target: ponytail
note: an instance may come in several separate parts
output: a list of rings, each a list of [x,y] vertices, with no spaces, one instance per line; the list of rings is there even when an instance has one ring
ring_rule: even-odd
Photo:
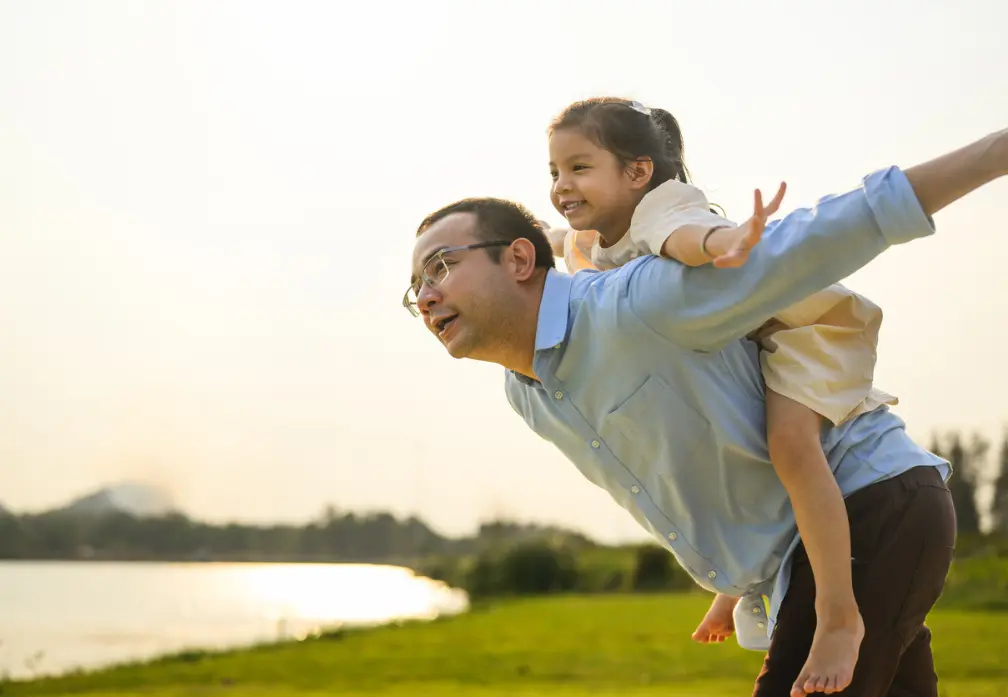
[[[674,116],[669,112],[660,108],[650,108],[651,118],[663,133],[665,142],[665,149],[670,167],[671,178],[684,183],[690,183],[690,176],[685,164],[684,155],[684,141],[680,127]]]

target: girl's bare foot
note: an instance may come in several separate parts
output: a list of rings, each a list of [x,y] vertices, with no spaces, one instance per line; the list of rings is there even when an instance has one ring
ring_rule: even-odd
[[[856,623],[843,626],[831,626],[827,623],[818,623],[809,655],[791,691],[791,697],[799,697],[820,692],[828,694],[842,691],[850,685],[859,653],[859,648],[864,636],[864,624],[859,613],[856,618]]]
[[[733,610],[739,599],[719,594],[715,598],[710,608],[692,636],[693,640],[699,643],[719,643],[723,641],[734,633]]]

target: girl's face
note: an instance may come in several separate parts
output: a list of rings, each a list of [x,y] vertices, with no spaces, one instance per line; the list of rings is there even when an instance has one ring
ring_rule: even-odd
[[[634,209],[644,195],[650,175],[650,162],[634,164],[642,167],[626,167],[610,152],[599,147],[574,127],[555,130],[549,139],[550,169],[552,180],[551,201],[558,212],[564,215],[569,225],[576,230],[596,230],[608,245],[617,242],[628,230]]]

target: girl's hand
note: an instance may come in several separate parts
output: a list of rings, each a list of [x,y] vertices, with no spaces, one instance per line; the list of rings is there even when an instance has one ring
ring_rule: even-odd
[[[714,257],[713,266],[720,268],[732,268],[744,265],[748,259],[749,253],[761,239],[768,218],[778,211],[786,190],[786,184],[782,182],[775,197],[764,207],[760,189],[755,190],[754,213],[750,218],[737,227],[726,231],[732,234],[727,251]]]

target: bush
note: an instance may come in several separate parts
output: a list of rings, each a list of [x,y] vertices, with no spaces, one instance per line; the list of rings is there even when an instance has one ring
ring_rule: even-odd
[[[418,573],[466,590],[473,598],[506,595],[525,595],[557,592],[598,593],[691,591],[699,588],[666,550],[653,544],[615,547],[596,547],[580,550],[575,554],[566,546],[539,542],[499,548],[476,557],[468,556],[428,557],[417,568]],[[959,549],[940,602],[943,607],[970,610],[1008,610],[1008,558],[1001,556],[1005,541],[990,536],[976,539],[966,538]]]
[[[414,570],[416,574],[433,580],[442,582],[450,586],[458,588],[464,584],[465,572],[463,568],[463,560],[456,558],[432,558],[415,565]]]
[[[635,564],[632,580],[632,589],[639,592],[646,591],[687,590],[693,588],[695,584],[689,576],[675,561],[669,551],[654,545],[644,545],[637,549],[635,557]]]
[[[635,562],[633,550],[627,548],[598,546],[580,551],[577,555],[577,566],[578,576],[576,592],[583,593],[609,593],[629,591]]]
[[[943,592],[938,604],[943,607],[952,607],[965,610],[992,611],[1001,611],[1008,610],[1008,559],[992,557],[975,557],[964,559],[958,559],[953,563]]]
[[[577,585],[578,575],[575,557],[570,552],[542,542],[528,542],[513,546],[502,552],[486,552],[478,557],[466,577],[465,589],[473,598],[499,595],[533,595],[573,591]]]

